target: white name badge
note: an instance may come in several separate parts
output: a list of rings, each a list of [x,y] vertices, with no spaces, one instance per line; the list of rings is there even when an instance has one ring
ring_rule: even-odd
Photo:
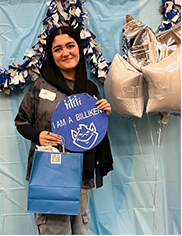
[[[40,94],[39,92],[39,97],[43,99],[48,99],[46,100],[54,101],[56,97],[56,93],[54,93],[50,91],[45,89],[41,89]]]

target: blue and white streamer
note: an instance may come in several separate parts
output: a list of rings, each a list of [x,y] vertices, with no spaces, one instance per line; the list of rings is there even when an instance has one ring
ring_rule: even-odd
[[[15,62],[10,65],[8,69],[0,69],[0,91],[3,91],[8,94],[13,90],[15,86],[19,86],[24,87],[26,82],[30,76],[33,81],[37,79],[40,75],[39,69],[41,68],[43,62],[43,58],[45,54],[45,47],[47,38],[50,32],[54,29],[60,26],[64,25],[73,27],[75,29],[80,29],[80,34],[82,42],[84,46],[84,55],[87,62],[91,64],[91,72],[96,75],[98,79],[103,83],[110,68],[110,62],[106,62],[100,50],[101,48],[96,42],[93,37],[93,35],[88,29],[84,27],[84,21],[88,22],[87,11],[86,7],[82,4],[86,0],[67,0],[62,4],[60,0],[51,0],[47,2],[48,10],[45,19],[43,20],[42,31],[37,37],[38,41],[31,49],[27,49],[25,53],[23,58],[24,62],[20,65]]]
[[[0,69],[0,91],[3,91],[8,94],[13,90],[15,86],[19,86],[24,87],[27,81],[31,76],[31,80],[36,80],[40,75],[39,69],[41,68],[45,51],[45,47],[47,38],[50,32],[54,29],[62,25],[68,25],[76,29],[80,29],[80,34],[84,48],[84,53],[85,59],[91,66],[91,72],[103,83],[110,68],[111,62],[106,62],[101,52],[101,48],[95,41],[92,33],[88,29],[84,27],[84,21],[90,22],[87,16],[87,10],[83,3],[87,0],[66,0],[62,5],[61,0],[50,0],[47,2],[48,8],[47,13],[42,25],[42,32],[37,36],[38,41],[37,44],[32,47],[32,49],[27,49],[23,58],[24,62],[20,65],[15,62],[10,65],[8,69]],[[168,29],[181,21],[181,0],[172,0],[170,1],[162,0],[163,4],[161,14],[163,14],[165,19],[160,25],[157,32],[160,32]],[[126,48],[123,48],[124,54],[123,56],[126,60],[127,58]]]
[[[162,0],[163,5],[161,7],[161,14],[163,15],[164,19],[161,23],[158,28],[158,32],[161,32],[166,30],[172,27],[178,23],[181,22],[181,0]]]

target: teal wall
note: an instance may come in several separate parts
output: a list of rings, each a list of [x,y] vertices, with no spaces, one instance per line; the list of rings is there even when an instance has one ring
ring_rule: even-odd
[[[90,234],[114,235],[157,234],[181,234],[181,191],[180,134],[181,126],[179,117],[171,116],[166,127],[159,124],[157,115],[151,116],[144,115],[141,119],[133,117],[133,121],[125,118],[118,119],[112,112],[109,118],[109,126],[108,131],[114,162],[114,170],[104,177],[104,187],[92,190],[90,202],[90,212],[91,218],[89,224]],[[21,101],[31,82],[27,82],[25,89],[16,88],[8,95],[0,92],[0,191],[0,234],[5,235],[31,235],[36,234],[33,222],[33,214],[26,213],[28,183],[25,179],[28,151],[30,143],[19,135],[15,129],[13,121]],[[163,19],[159,11],[161,0],[87,0],[84,4],[87,8],[89,21],[89,25],[85,25],[96,35],[96,42],[102,47],[101,51],[106,61],[111,62],[116,53],[122,54],[121,42],[122,36],[122,28],[126,13],[128,13],[149,26],[155,31]],[[25,50],[32,47],[37,41],[37,37],[41,30],[42,22],[45,17],[47,6],[45,0],[0,0],[0,68],[7,68],[13,62],[22,63]],[[89,65],[87,63],[89,79],[93,80],[98,86],[101,96],[104,97],[104,84],[91,74]],[[159,137],[161,137],[160,145],[158,146]],[[152,144],[151,137],[153,138],[154,144]]]

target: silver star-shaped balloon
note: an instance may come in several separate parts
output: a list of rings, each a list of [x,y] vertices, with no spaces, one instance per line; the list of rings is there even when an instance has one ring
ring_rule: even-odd
[[[166,58],[158,63],[151,64],[142,68],[142,72],[148,84],[148,96],[149,96],[146,109],[146,113],[160,112],[168,114],[174,114],[176,115],[181,113],[181,45],[179,45],[177,49]]]

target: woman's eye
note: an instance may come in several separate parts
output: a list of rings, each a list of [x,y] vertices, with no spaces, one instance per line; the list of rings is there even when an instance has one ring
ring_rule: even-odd
[[[68,48],[73,48],[75,46],[73,45],[69,45]]]
[[[54,52],[58,52],[62,49],[58,48],[54,50]]]

